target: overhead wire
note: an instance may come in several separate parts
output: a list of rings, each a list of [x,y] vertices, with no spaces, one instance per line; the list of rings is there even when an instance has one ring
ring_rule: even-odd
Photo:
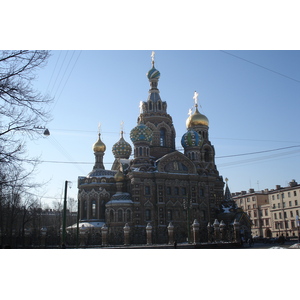
[[[258,64],[246,59],[231,53],[223,50],[219,50],[224,53],[232,56],[239,59],[251,64],[252,64],[266,70],[274,73],[281,76],[294,81],[298,83],[300,83],[300,80],[298,80],[296,79],[281,73],[271,69],[263,66],[259,64]]]

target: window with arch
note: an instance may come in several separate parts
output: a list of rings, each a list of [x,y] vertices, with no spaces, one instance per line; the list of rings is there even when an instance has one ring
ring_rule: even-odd
[[[131,211],[128,209],[126,212],[126,220],[127,222],[131,222]]]
[[[170,210],[167,210],[167,219],[168,221],[172,221],[172,210],[168,209]]]
[[[110,217],[109,215],[110,222],[114,222],[114,212],[112,209],[110,212]]]
[[[92,205],[91,209],[92,207],[92,218],[95,219],[96,217],[96,200],[92,200],[91,207]]]
[[[166,132],[165,128],[161,128],[160,131],[160,146],[166,146]]]
[[[123,211],[122,210],[118,210],[117,219],[118,217],[118,222],[122,222],[123,220]]]
[[[82,219],[86,219],[87,217],[87,200],[84,200],[83,205],[83,212]]]
[[[205,162],[209,162],[210,160],[210,150],[209,149],[205,149],[204,156],[204,160]]]
[[[147,221],[151,221],[151,210],[150,209],[146,209],[145,214],[145,220]]]

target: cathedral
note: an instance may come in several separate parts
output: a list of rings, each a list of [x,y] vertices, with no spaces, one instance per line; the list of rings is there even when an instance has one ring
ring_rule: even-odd
[[[124,139],[122,129],[120,133],[120,139],[113,145],[112,150],[115,159],[111,170],[106,170],[103,163],[103,157],[107,146],[102,142],[100,133],[93,147],[95,162],[93,169],[87,176],[78,177],[78,193],[80,222],[79,226],[99,231],[104,226],[107,230],[107,236],[108,244],[114,245],[123,244],[124,238],[124,226],[128,227],[130,244],[146,244],[146,227],[152,226],[152,243],[168,243],[168,225],[173,224],[174,238],[178,243],[185,242],[190,235],[191,225],[196,218],[199,224],[199,242],[206,242],[208,238],[207,226],[214,223],[220,213],[225,213],[230,210],[224,196],[224,182],[217,169],[215,162],[215,150],[209,139],[209,121],[207,117],[199,112],[198,101],[198,94],[194,92],[194,109],[189,111],[189,115],[186,121],[186,133],[182,136],[181,141],[184,152],[176,151],[175,144],[176,133],[172,119],[167,110],[167,103],[161,99],[158,87],[160,72],[155,68],[154,53],[152,53],[152,67],[146,75],[150,85],[147,101],[140,101],[140,113],[137,117],[137,125],[130,131],[130,138],[133,146]]]

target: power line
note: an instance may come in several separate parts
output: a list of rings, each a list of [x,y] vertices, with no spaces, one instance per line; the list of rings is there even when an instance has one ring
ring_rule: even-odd
[[[278,75],[282,76],[286,78],[294,81],[300,83],[300,80],[295,79],[279,72],[273,70],[256,63],[253,62],[243,58],[236,55],[223,50],[219,50],[222,52],[232,56],[239,59],[247,62],[254,65],[264,69],[268,71],[272,72]]]

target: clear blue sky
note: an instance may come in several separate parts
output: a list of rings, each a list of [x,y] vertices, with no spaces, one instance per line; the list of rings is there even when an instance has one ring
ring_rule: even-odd
[[[232,192],[244,190],[274,188],[277,183],[285,187],[292,178],[300,182],[299,169],[300,146],[299,132],[300,124],[299,114],[300,70],[300,51],[294,51],[175,51],[155,50],[155,66],[161,73],[159,84],[161,98],[168,103],[168,113],[172,116],[176,131],[176,147],[181,148],[180,139],[186,130],[185,123],[189,110],[193,105],[193,94],[195,89],[199,94],[200,111],[208,117],[210,124],[209,131],[210,139],[216,150],[216,163],[221,176],[229,178],[229,186]],[[72,188],[68,190],[68,195],[77,199],[77,177],[87,175],[93,167],[94,157],[92,146],[97,139],[98,122],[101,123],[101,137],[107,148],[104,159],[106,169],[110,169],[114,158],[111,150],[114,143],[119,140],[120,122],[124,121],[125,139],[130,143],[129,132],[136,124],[139,111],[139,102],[148,98],[149,83],[145,73],[151,68],[151,51],[52,51],[52,55],[46,67],[39,72],[38,80],[34,85],[41,91],[55,97],[51,110],[53,119],[46,124],[38,124],[48,127],[51,133],[50,137],[27,143],[29,155],[39,155],[43,162],[38,168],[37,181],[51,181],[36,193],[44,196],[43,202],[51,204],[54,198],[62,198],[65,179],[73,182]],[[273,151],[241,156],[227,157],[233,155],[265,151]]]

